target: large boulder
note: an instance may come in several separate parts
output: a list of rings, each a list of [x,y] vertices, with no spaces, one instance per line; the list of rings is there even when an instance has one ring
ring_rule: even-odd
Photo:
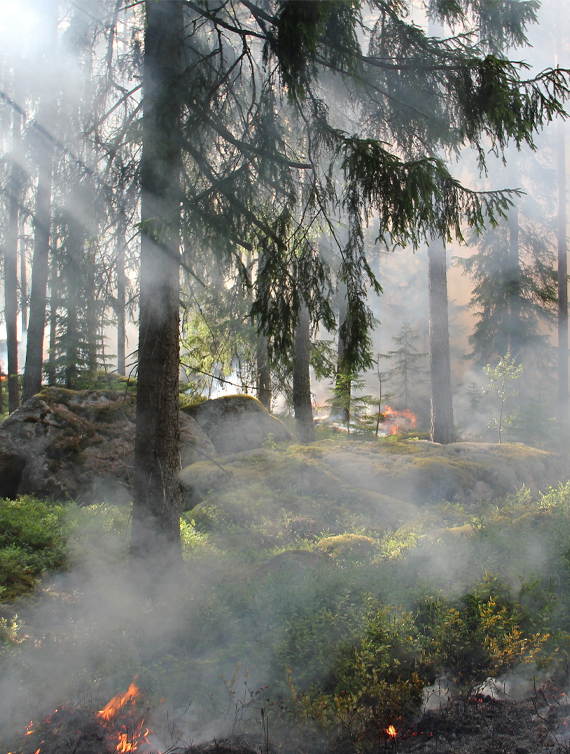
[[[293,441],[293,436],[283,422],[269,414],[257,399],[249,395],[232,395],[210,400],[183,408],[186,414],[194,419],[211,441],[219,454],[224,455],[259,448],[271,437],[276,442]]]
[[[56,499],[79,499],[85,502],[105,499],[120,503],[131,498],[135,431],[135,396],[129,393],[121,394],[108,390],[78,392],[59,388],[45,388],[10,415],[0,426],[0,497],[12,498],[19,494],[29,494]],[[180,412],[181,460],[183,466],[217,456],[214,447],[192,418]]]

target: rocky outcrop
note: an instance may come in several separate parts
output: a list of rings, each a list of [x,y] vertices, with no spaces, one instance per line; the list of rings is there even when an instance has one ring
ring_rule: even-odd
[[[134,460],[135,418],[135,396],[129,393],[124,394],[103,390],[79,392],[56,388],[45,388],[9,416],[0,426],[0,497],[14,497],[18,494],[30,494],[54,499],[105,500],[116,502],[131,499],[132,476]],[[191,417],[181,413],[181,460],[184,467],[197,460],[215,457],[216,452],[212,444]]]
[[[260,402],[251,395],[232,395],[210,400],[184,408],[184,412],[196,421],[199,426],[210,439],[219,454],[225,455],[261,447],[271,436],[275,442],[292,441],[294,438],[283,422],[269,414]]]
[[[343,534],[348,510],[355,521],[365,521],[369,533],[371,521],[378,521],[378,533],[385,527],[396,528],[413,519],[427,506],[445,500],[466,506],[477,505],[478,501],[493,500],[512,494],[525,485],[535,494],[568,479],[568,470],[563,457],[520,444],[457,443],[445,446],[423,441],[387,442],[342,442],[325,440],[306,446],[295,445],[259,449],[218,458],[215,463],[203,461],[183,469],[180,476],[185,509],[193,509],[197,526],[206,532],[221,527],[267,527],[284,516],[289,519],[291,539],[314,539],[315,533],[328,532],[331,536]],[[347,546],[355,543],[331,539],[330,544]]]

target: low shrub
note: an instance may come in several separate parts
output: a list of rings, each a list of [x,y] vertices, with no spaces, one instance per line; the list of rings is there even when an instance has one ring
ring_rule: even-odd
[[[45,571],[65,567],[67,560],[65,545],[66,538],[65,513],[64,506],[42,502],[30,496],[24,496],[14,500],[0,500],[0,599],[11,599],[33,588]]]

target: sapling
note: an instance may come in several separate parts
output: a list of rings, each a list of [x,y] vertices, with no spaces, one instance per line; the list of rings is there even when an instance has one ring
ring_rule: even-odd
[[[509,352],[499,360],[498,364],[493,368],[489,363],[483,368],[493,390],[500,402],[499,411],[488,425],[490,429],[496,428],[498,432],[498,442],[502,443],[502,435],[503,425],[512,423],[514,417],[513,413],[504,416],[505,403],[508,399],[516,396],[518,392],[512,384],[517,379],[521,376],[523,369],[522,365],[518,365],[514,357]],[[486,393],[492,392],[487,390]]]

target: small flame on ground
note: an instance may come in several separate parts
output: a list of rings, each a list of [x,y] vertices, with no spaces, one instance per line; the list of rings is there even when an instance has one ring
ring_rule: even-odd
[[[103,709],[97,712],[97,716],[103,723],[109,738],[109,743],[118,754],[136,754],[136,752],[151,752],[151,745],[147,737],[151,732],[149,728],[145,727],[145,716],[135,717],[135,704],[141,693],[135,682],[136,675],[125,693],[120,693],[114,696]],[[42,725],[52,725],[52,716],[59,711],[57,709],[42,720]],[[26,728],[26,737],[35,733],[34,722],[30,721]],[[153,747],[152,751],[160,754],[159,750]],[[72,708],[67,712],[72,714],[76,710]],[[41,747],[34,753],[41,754]],[[79,729],[78,734],[82,734]]]
[[[117,712],[130,700],[136,700],[139,696],[139,690],[134,681],[139,676],[135,676],[128,689],[125,694],[118,694],[112,698],[104,708],[103,710],[99,711],[98,716],[107,721],[116,716]]]
[[[396,737],[397,733],[395,727],[392,725],[390,725],[386,730],[387,735],[390,737]]]
[[[116,743],[115,750],[119,754],[131,754],[138,751],[141,744],[148,744],[147,737],[151,731],[147,728],[143,728],[145,720],[143,716],[130,733],[125,723],[122,725],[120,730],[114,734]],[[112,722],[117,716],[119,712],[128,702],[132,702],[132,708],[140,695],[139,689],[135,683],[137,676],[135,676],[126,693],[114,696],[104,708],[98,713],[98,717],[107,722]]]

